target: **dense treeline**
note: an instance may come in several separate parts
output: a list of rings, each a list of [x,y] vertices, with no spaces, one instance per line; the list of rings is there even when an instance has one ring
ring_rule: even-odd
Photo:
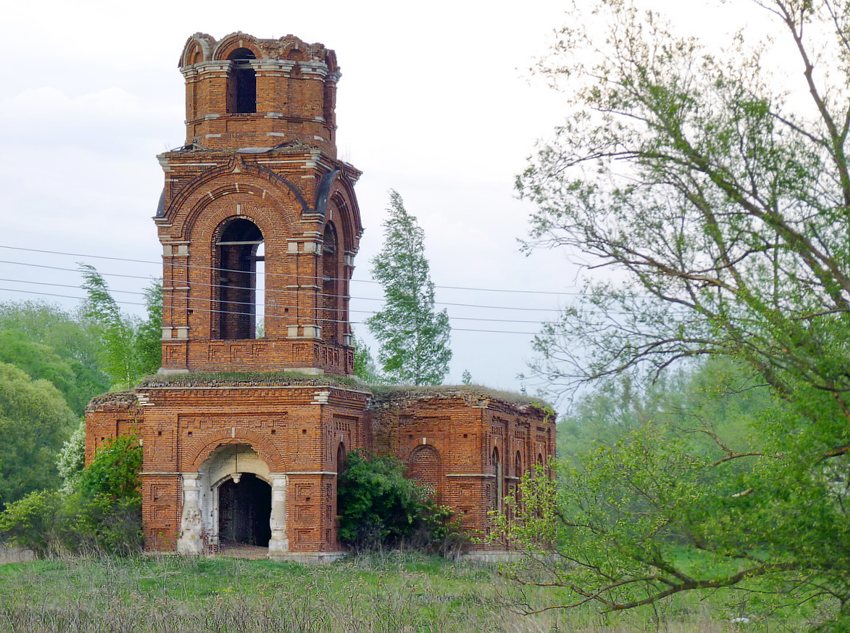
[[[144,319],[127,315],[119,309],[102,277],[91,266],[80,266],[87,295],[80,309],[72,313],[43,302],[0,303],[0,427],[5,447],[0,459],[0,510],[36,490],[54,490],[63,485],[68,493],[82,468],[83,434],[82,419],[86,405],[94,396],[112,389],[130,388],[144,375],[155,372],[160,365],[161,285],[155,281],[146,291],[147,314]]]
[[[101,276],[92,267],[81,267],[87,297],[78,311],[71,314],[49,304],[32,302],[0,304],[0,427],[5,445],[0,464],[0,540],[9,539],[40,552],[78,550],[132,551],[141,545],[139,473],[141,450],[136,438],[123,438],[102,449],[91,466],[84,470],[84,409],[93,396],[110,390],[131,388],[143,375],[154,372],[160,366],[161,286],[156,282],[146,291],[147,313],[145,320],[121,313]]]

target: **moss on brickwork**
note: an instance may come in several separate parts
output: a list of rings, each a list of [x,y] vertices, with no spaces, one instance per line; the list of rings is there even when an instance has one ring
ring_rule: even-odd
[[[391,406],[397,406],[404,402],[410,402],[461,398],[469,405],[485,404],[494,401],[522,410],[537,410],[547,415],[554,411],[550,404],[542,401],[538,398],[532,398],[519,393],[493,389],[478,385],[441,385],[431,386],[395,385],[370,385],[369,389],[373,395],[373,408],[383,408]]]
[[[111,392],[94,397],[89,403],[86,409],[87,412],[96,411],[106,411],[129,410],[134,409],[138,404],[138,400],[134,392],[123,391],[121,392]]]
[[[348,388],[369,392],[371,388],[353,377],[328,374],[315,375],[298,372],[282,371],[284,372],[225,372],[219,373],[193,372],[178,374],[149,376],[143,379],[139,385],[140,389],[178,387],[262,386],[326,386]]]

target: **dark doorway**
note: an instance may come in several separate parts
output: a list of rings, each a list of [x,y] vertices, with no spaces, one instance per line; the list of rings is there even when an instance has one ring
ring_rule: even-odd
[[[270,539],[271,486],[251,473],[243,473],[238,484],[229,479],[219,486],[219,537],[222,544],[241,544],[267,547]]]

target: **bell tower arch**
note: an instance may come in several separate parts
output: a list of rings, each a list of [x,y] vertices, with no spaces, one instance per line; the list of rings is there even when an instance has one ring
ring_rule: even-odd
[[[262,39],[236,32],[219,40],[198,32],[189,38],[178,63],[186,85],[186,144],[158,156],[166,179],[155,219],[163,252],[163,373],[195,371],[269,371],[290,369],[316,373],[350,374],[353,370],[353,352],[348,310],[349,284],[363,226],[353,187],[361,172],[336,157],[335,90],[340,74],[335,53],[320,44],[308,44],[290,34],[280,39]]]

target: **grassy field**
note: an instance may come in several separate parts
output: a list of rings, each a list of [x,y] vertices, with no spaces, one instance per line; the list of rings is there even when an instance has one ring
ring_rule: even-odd
[[[120,559],[104,557],[63,558],[0,566],[0,632],[62,631],[157,632],[359,632],[495,631],[588,632],[665,631],[675,633],[738,631],[795,631],[802,627],[779,619],[738,625],[730,621],[739,614],[717,599],[701,601],[695,595],[651,609],[605,616],[592,607],[568,611],[552,610],[525,616],[515,607],[518,597],[515,586],[501,579],[494,567],[450,562],[441,559],[407,555],[356,557],[326,567],[221,558],[188,559],[169,556]],[[531,604],[541,607],[558,600],[552,590],[527,596]]]

